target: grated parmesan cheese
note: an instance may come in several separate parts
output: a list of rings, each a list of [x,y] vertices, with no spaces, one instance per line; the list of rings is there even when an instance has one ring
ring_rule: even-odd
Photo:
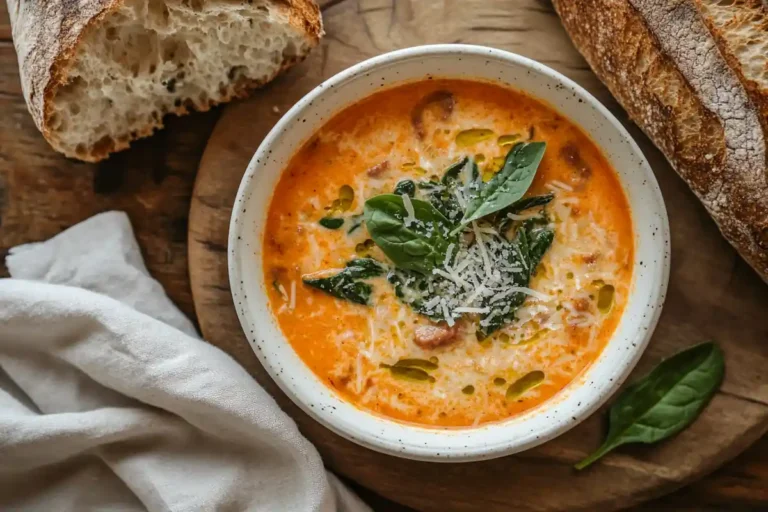
[[[467,159],[467,161],[463,167],[461,173],[464,179],[464,183],[465,187],[469,187],[473,180],[473,163],[472,159]]]
[[[455,197],[456,197],[458,202],[462,209],[466,209],[467,203],[462,192],[458,189],[457,188],[454,192]]]
[[[408,226],[416,222],[417,220],[415,216],[415,211],[411,199],[409,195],[404,192],[401,196],[403,200],[404,208],[406,209],[407,215],[404,220],[405,225]]]
[[[450,243],[446,251],[445,262],[444,260],[444,265],[447,269],[449,267],[449,263],[451,260],[455,246],[455,243]]]
[[[287,303],[289,299],[288,294],[286,290],[283,285],[279,283],[277,288],[282,298]]]
[[[441,307],[445,321],[451,328],[455,323],[455,322],[450,312],[449,311],[444,298],[441,302]]]
[[[471,224],[473,231],[475,235],[475,239],[480,250],[481,255],[485,269],[486,273],[486,277],[490,277],[492,274],[492,269],[488,252],[484,243],[482,235],[479,230],[476,222],[472,222]]]
[[[433,269],[433,273],[439,275],[456,283],[466,288],[471,288],[470,284],[456,275],[450,273],[438,268]]]
[[[573,192],[574,188],[569,185],[561,181],[557,180],[551,180],[549,183],[552,185],[557,189],[559,189],[570,192]]]
[[[518,292],[523,293],[530,296],[542,301],[548,301],[553,299],[553,297],[542,293],[530,288],[524,287],[510,287],[508,289],[509,293],[513,293]]]
[[[535,217],[539,215],[538,213],[531,213],[522,215],[518,214],[508,213],[506,215],[509,219],[517,221],[524,221]]]
[[[458,307],[453,310],[455,314],[456,313],[472,313],[481,314],[488,313],[491,309],[488,307],[479,308],[477,307]]]

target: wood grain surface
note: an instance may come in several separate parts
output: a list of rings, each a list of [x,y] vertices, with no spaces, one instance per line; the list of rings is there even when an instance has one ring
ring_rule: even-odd
[[[201,155],[221,110],[167,121],[167,129],[100,164],[82,164],[53,153],[35,128],[22,98],[5,1],[0,0],[0,276],[7,276],[3,256],[14,245],[43,240],[96,213],[116,208],[128,212],[150,272],[161,282],[174,302],[188,315],[195,316],[187,271],[187,233],[190,198]],[[376,53],[424,42],[463,42],[496,46],[537,58],[585,85],[621,117],[625,118],[570,45],[548,3],[528,1],[482,2],[420,0],[391,2],[332,0],[324,2],[328,37],[311,62],[285,80],[255,95],[251,103],[267,104],[269,111],[259,123],[247,124],[254,133],[226,150],[247,161],[261,136],[277,119],[270,106],[289,107],[302,92],[293,87],[308,87],[338,69]],[[667,345],[657,342],[662,335],[676,339],[722,336],[729,328],[740,327],[733,345],[727,345],[729,376],[723,393],[713,405],[713,414],[728,410],[729,404],[747,401],[751,406],[745,414],[731,419],[737,426],[753,420],[755,410],[764,415],[766,384],[761,378],[767,349],[755,343],[754,336],[761,335],[754,304],[765,303],[766,289],[756,284],[756,278],[717,235],[715,226],[692,196],[635,128],[630,127],[657,171],[665,196],[681,203],[671,212],[675,247],[671,296],[682,297],[679,306],[665,309],[664,326],[657,335],[649,359],[664,353]],[[646,504],[636,510],[768,510],[768,437],[764,437],[742,455],[712,475],[666,497]],[[327,458],[330,467],[359,465],[362,481],[373,481],[372,487],[394,500],[434,510],[430,502],[444,492],[467,494],[456,502],[465,509],[477,509],[486,501],[471,502],[469,497],[485,491],[499,508],[513,508],[522,501],[527,508],[536,507],[537,494],[523,495],[505,505],[495,491],[528,480],[527,472],[535,473],[559,446],[552,446],[525,455],[529,469],[522,474],[505,470],[477,489],[472,486],[474,469],[466,464],[453,488],[407,490],[410,470],[399,475],[399,460],[378,466],[365,459],[341,460],[345,452]],[[653,468],[673,446],[686,441],[682,437],[656,449],[625,450],[612,459],[610,468],[623,472],[629,466]],[[196,230],[190,230],[190,241],[211,253],[209,268],[215,269],[216,254],[226,242],[226,223],[212,224],[222,238],[193,240]],[[218,162],[209,158],[203,169],[218,171],[210,177],[223,181],[233,171],[240,173],[245,168],[234,159]],[[196,200],[226,220],[230,205],[214,194],[203,193]],[[378,510],[401,511],[408,510],[357,485],[357,490]],[[198,307],[215,312],[229,300],[225,280],[205,286],[223,286],[215,301],[198,300]],[[715,285],[721,294],[698,295],[703,269],[717,269]],[[577,447],[558,455],[569,462],[597,444],[598,438],[590,433]],[[702,428],[683,434],[699,440],[706,449],[720,435]],[[439,478],[445,466],[422,465],[424,473]],[[663,490],[679,485],[675,471],[659,475],[668,481]],[[713,306],[733,300],[727,314]],[[680,245],[699,235],[687,253]],[[236,318],[226,328],[239,337]],[[702,320],[700,310],[713,307],[711,316]],[[691,458],[682,453],[678,468],[683,468]],[[249,367],[250,350],[239,356]],[[749,433],[749,438],[758,438],[761,428]],[[600,418],[592,418],[591,425],[600,425]],[[571,442],[580,434],[569,434]],[[560,469],[550,475],[558,479]],[[284,96],[281,90],[291,84]]]

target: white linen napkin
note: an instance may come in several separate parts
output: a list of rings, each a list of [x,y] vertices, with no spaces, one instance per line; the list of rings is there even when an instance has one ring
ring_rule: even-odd
[[[318,453],[271,398],[231,357],[197,337],[193,326],[170,301],[159,284],[148,275],[126,214],[110,212],[95,216],[45,242],[15,247],[6,260],[12,279],[0,279],[0,510],[76,512],[91,510],[130,511],[365,511],[369,508],[324,469]]]

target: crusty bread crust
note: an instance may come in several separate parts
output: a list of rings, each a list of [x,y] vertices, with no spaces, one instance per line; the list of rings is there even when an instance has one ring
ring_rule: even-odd
[[[7,4],[10,15],[13,38],[19,64],[22,89],[31,115],[38,128],[47,137],[44,120],[46,98],[51,98],[53,87],[62,83],[64,63],[70,60],[74,54],[78,41],[86,27],[102,18],[117,5],[119,0],[94,0],[90,2],[80,2],[76,0],[8,0]]]
[[[731,4],[716,0],[694,0],[703,20],[717,44],[720,51],[732,70],[738,75],[751,99],[761,110],[764,130],[768,131],[768,3],[763,0],[732,0]]]
[[[725,58],[718,45],[724,43],[713,36],[699,9],[698,0],[554,0],[555,6],[572,40],[595,72],[636,122],[662,151],[676,170],[703,202],[725,236],[764,280],[768,281],[768,170],[766,162],[766,120],[761,110],[763,99],[759,87],[742,84],[744,75],[733,67],[739,64],[734,58]],[[768,37],[766,33],[756,33],[755,37]]]
[[[124,0],[7,0],[19,64],[22,89],[30,112],[36,125],[43,135],[55,149],[66,154],[86,161],[95,162],[103,159],[113,152],[128,148],[132,140],[151,135],[155,130],[163,127],[162,114],[158,119],[125,137],[117,138],[87,148],[84,153],[73,154],[61,145],[51,132],[52,103],[58,89],[67,83],[67,75],[84,35],[97,26],[105,17],[119,9]],[[223,97],[203,102],[187,101],[170,109],[168,113],[183,115],[193,110],[205,111],[216,105],[247,96],[250,91],[272,80],[276,75],[304,59],[308,53],[304,53],[284,61],[272,76],[262,80],[254,80],[243,77],[237,78]],[[273,0],[276,6],[285,12],[291,25],[304,33],[312,48],[318,44],[323,32],[319,7],[311,0]]]

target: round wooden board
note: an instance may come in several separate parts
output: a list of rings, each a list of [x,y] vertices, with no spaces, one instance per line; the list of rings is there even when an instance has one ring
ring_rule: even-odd
[[[200,326],[207,340],[231,354],[267,389],[316,446],[330,468],[391,499],[421,510],[604,510],[622,508],[665,493],[706,474],[742,451],[768,429],[768,385],[761,376],[768,364],[768,289],[723,239],[701,205],[660,154],[626,116],[571,45],[549,3],[535,0],[484,1],[390,0],[330,0],[323,11],[327,36],[308,61],[245,101],[227,107],[212,135],[200,165],[191,206],[189,228],[189,263],[192,292]],[[522,454],[479,463],[434,464],[404,460],[376,453],[338,437],[306,416],[277,387],[262,368],[241,330],[230,296],[227,273],[227,235],[231,208],[242,174],[259,143],[285,110],[322,80],[370,56],[403,47],[440,42],[483,44],[516,52],[549,65],[586,87],[621,119],[639,143],[657,175],[668,208],[673,238],[672,272],[666,306],[652,341],[634,376],[643,374],[663,357],[698,342],[715,338],[726,352],[727,374],[723,387],[697,422],[673,440],[651,447],[631,447],[618,450],[585,472],[576,472],[571,465],[598,446],[605,432],[604,413],[597,414],[560,438]]]

